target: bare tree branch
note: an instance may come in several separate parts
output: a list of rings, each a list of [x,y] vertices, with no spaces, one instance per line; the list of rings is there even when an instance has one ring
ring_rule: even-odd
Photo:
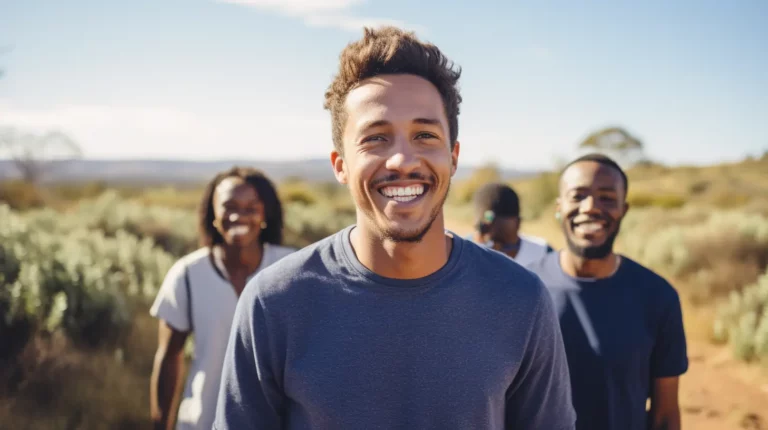
[[[39,182],[45,175],[50,173],[56,169],[61,161],[82,158],[82,151],[78,144],[67,135],[59,131],[50,131],[43,134],[21,133],[10,127],[0,128],[0,158],[7,158],[11,160],[21,175],[23,180],[33,184]]]

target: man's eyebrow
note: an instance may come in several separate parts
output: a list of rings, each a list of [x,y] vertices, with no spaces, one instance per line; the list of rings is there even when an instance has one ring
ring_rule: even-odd
[[[360,128],[360,130],[366,130],[371,128],[380,127],[391,125],[390,121],[384,120],[372,120],[374,121],[365,122]],[[439,119],[419,117],[412,120],[412,122],[417,124],[439,126],[443,124]]]
[[[360,130],[366,130],[371,128],[385,126],[390,125],[390,122],[385,120],[374,120],[364,123],[360,128]]]
[[[589,190],[591,187],[587,185],[579,185],[574,187],[568,188],[567,192],[568,191],[576,191]],[[617,192],[617,188],[610,186],[602,186],[597,188],[598,191]]]
[[[414,123],[428,125],[442,125],[442,123],[439,119],[427,118],[417,118],[413,120]]]

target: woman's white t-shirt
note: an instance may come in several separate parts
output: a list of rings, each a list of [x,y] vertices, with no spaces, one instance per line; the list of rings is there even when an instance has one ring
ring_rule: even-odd
[[[177,429],[212,429],[223,363],[233,318],[238,298],[233,287],[215,266],[209,248],[201,248],[183,257],[172,266],[166,276],[150,311],[151,315],[166,322],[179,331],[194,331],[194,356],[187,377],[177,417]],[[262,263],[255,273],[293,252],[294,248],[265,244]],[[185,282],[185,268],[188,272],[189,288],[191,296],[191,325],[189,315],[189,299]]]

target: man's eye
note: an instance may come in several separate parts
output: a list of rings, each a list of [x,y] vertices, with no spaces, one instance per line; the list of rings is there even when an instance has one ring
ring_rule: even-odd
[[[370,136],[363,139],[362,141],[363,143],[370,142],[382,141],[386,139],[382,136],[378,135],[373,135],[375,136]]]
[[[420,133],[416,135],[416,139],[421,139],[419,140],[428,139],[437,139],[437,138],[434,134],[423,132],[425,133]]]

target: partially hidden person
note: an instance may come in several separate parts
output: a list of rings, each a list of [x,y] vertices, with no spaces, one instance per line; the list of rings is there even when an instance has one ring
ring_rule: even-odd
[[[472,203],[475,217],[474,232],[468,237],[477,242],[504,254],[523,265],[537,261],[554,250],[543,238],[521,233],[520,198],[513,188],[503,183],[487,183],[480,187],[473,196]]]
[[[217,174],[206,187],[199,210],[199,230],[201,247],[177,261],[169,270],[150,310],[151,315],[158,319],[158,345],[151,377],[151,417],[155,429],[168,429],[176,421],[175,429],[211,429],[213,422],[224,357],[237,302],[246,284],[254,275],[294,251],[291,247],[283,246],[283,209],[274,185],[262,172],[252,168],[237,167]],[[185,379],[182,371],[185,343],[189,335],[194,335],[194,355]],[[177,415],[173,416],[172,409],[180,377],[185,380]]]

